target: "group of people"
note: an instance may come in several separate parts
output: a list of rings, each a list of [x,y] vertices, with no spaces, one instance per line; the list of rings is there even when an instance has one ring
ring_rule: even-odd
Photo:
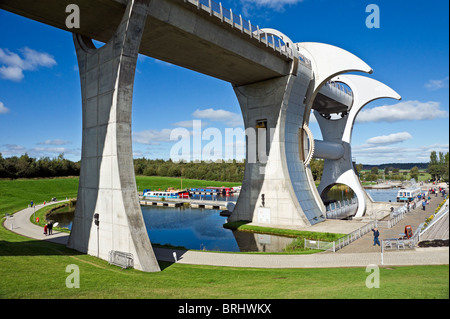
[[[437,197],[439,192],[442,196],[443,197],[445,197],[446,193],[446,192],[445,188],[441,187],[438,188],[440,189],[434,188],[430,188],[429,191],[430,194],[435,194],[435,197]]]
[[[52,222],[48,222],[48,223],[44,225],[44,235],[52,235],[53,224]]]
[[[379,228],[375,228],[373,229],[372,229],[374,241],[373,246],[377,245],[380,246],[380,242],[379,239],[380,233],[378,229]],[[422,209],[425,210],[426,206],[429,202],[431,199],[430,195],[428,195],[428,198],[426,198],[425,194],[421,194],[420,196],[419,194],[419,198],[422,198]],[[409,201],[407,205],[408,213],[410,210],[410,208],[415,210],[416,206],[416,204],[414,200],[410,205]],[[438,191],[436,188],[430,188],[429,190],[429,194],[433,194],[437,194],[436,195],[437,198]],[[439,192],[443,195],[441,196],[445,198],[446,192],[445,188],[441,187],[439,187]]]

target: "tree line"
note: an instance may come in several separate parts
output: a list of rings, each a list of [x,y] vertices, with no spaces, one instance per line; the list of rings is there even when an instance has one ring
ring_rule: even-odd
[[[79,176],[80,172],[80,162],[74,162],[64,158],[64,154],[61,154],[57,157],[52,159],[45,157],[38,159],[30,157],[26,154],[19,157],[15,156],[7,158],[3,158],[2,153],[0,153],[0,178],[7,178],[11,179],[24,178],[39,178],[54,177],[75,176]]]
[[[135,174],[143,176],[180,177],[190,179],[230,182],[242,182],[244,177],[245,163],[236,161],[200,162],[174,162],[170,160],[138,158],[134,160]],[[80,176],[80,161],[74,162],[64,158],[64,153],[53,159],[46,157],[38,159],[30,157],[26,154],[19,157],[15,156],[5,159],[0,152],[0,178],[8,178],[12,179],[23,178],[39,178],[73,176]],[[400,172],[400,168],[386,165],[383,172],[377,167],[372,167],[370,172],[361,173],[364,164],[359,164],[355,166],[360,175],[361,180],[374,181],[382,177],[394,180],[405,180],[408,174],[417,180],[419,176],[419,167],[415,166],[408,172]],[[437,153],[433,151],[430,155],[427,171],[434,180],[449,181],[449,153]],[[324,160],[314,159],[309,163],[314,180],[320,181],[323,173]]]
[[[412,179],[419,181],[420,170],[418,166],[415,166],[409,170],[404,170],[400,171],[400,168],[396,167],[384,167],[384,169],[380,169],[376,166],[373,166],[369,171],[360,173],[360,179],[363,181],[376,181],[380,179],[391,180],[395,180],[402,181]]]
[[[413,178],[417,181],[419,180],[420,170],[423,169],[431,175],[431,181],[449,181],[449,152],[445,153],[441,152],[432,151],[430,155],[430,162],[425,166],[418,164],[385,164],[378,166],[371,165],[370,170],[364,173],[360,173],[360,179],[367,181],[375,181],[382,178],[392,180],[400,180],[402,181],[407,179]],[[358,172],[360,172],[368,166],[358,163],[357,168]]]
[[[242,182],[244,177],[245,163],[233,160],[232,162],[221,161],[215,162],[174,162],[170,160],[138,158],[134,160],[135,175],[170,177],[180,177],[190,179],[231,182]]]

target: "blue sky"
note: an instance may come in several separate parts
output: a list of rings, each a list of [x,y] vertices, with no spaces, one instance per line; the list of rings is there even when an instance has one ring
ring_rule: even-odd
[[[418,1],[386,0],[343,0],[339,1],[317,0],[223,0],[222,4],[262,27],[278,29],[296,42],[322,42],[338,46],[359,56],[373,68],[374,73],[370,76],[390,86],[402,96],[402,101],[384,99],[373,102],[365,107],[358,116],[352,139],[353,155],[358,163],[375,164],[398,162],[428,162],[431,150],[447,152],[449,148],[449,6],[448,0]],[[62,152],[70,160],[79,160],[81,156],[81,94],[75,51],[70,33],[0,10],[0,152],[6,157],[27,153],[34,157],[55,157]],[[192,71],[147,57],[139,56],[134,89],[133,112],[133,150],[135,157],[169,158],[174,141],[170,141],[170,132],[178,126],[192,130],[192,120],[202,120],[202,129],[215,128],[224,133],[226,128],[242,128],[240,108],[230,84]],[[366,28],[366,6],[373,3],[380,7],[380,29]],[[310,124],[315,138],[321,139],[320,131],[314,122]]]

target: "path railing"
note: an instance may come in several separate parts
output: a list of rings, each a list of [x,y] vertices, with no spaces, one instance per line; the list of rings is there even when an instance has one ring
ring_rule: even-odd
[[[344,247],[348,245],[354,241],[362,237],[369,232],[376,226],[376,222],[372,221],[364,226],[341,238],[333,242],[326,242],[322,241],[312,240],[305,239],[305,248],[325,250],[335,252]]]
[[[333,87],[350,96],[353,97],[353,91],[349,89],[348,89],[343,85],[337,82],[333,81],[327,81],[324,86]]]
[[[437,222],[447,214],[449,213],[449,199],[447,198],[442,206],[438,212],[434,214],[430,217],[431,221],[428,222],[428,218],[427,221],[421,224],[416,232],[419,233],[418,238],[419,236],[419,241],[421,235],[430,229],[432,225],[433,225]]]
[[[412,202],[409,203],[409,209],[408,207],[408,203],[405,204],[391,211],[390,215],[388,220],[382,220],[377,222],[377,226],[388,228],[391,228],[400,222],[411,209],[415,209],[412,207],[416,207],[418,201],[419,201],[416,197]]]
[[[111,250],[109,253],[109,264],[111,264],[124,268],[124,269],[129,268],[133,268],[134,266],[133,254],[129,253]]]
[[[427,225],[426,222],[421,223],[417,228],[412,237],[408,239],[399,238],[395,239],[396,238],[382,240],[381,245],[383,251],[389,249],[413,249],[418,243],[420,241],[421,235],[429,229],[429,227],[449,213],[448,200],[447,198],[447,202],[442,207],[439,212],[435,214],[433,219],[431,223]]]
[[[329,204],[326,207],[326,215],[327,219],[341,219],[356,213],[358,205],[358,202],[356,197],[351,199],[347,200],[340,201]]]

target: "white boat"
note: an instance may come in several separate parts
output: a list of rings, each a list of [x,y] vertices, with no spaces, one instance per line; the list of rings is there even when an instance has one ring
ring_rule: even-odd
[[[413,200],[418,197],[417,196],[421,194],[421,188],[419,187],[416,188],[400,189],[397,194],[397,202],[408,202]]]
[[[165,198],[165,199],[169,198],[173,199],[174,198],[179,198],[179,192],[175,192],[171,191],[172,192],[162,191],[148,191],[143,194],[144,199],[145,198],[160,198],[158,199]]]
[[[241,190],[241,186],[234,186],[236,187],[232,187],[232,191],[235,193],[239,193]]]

